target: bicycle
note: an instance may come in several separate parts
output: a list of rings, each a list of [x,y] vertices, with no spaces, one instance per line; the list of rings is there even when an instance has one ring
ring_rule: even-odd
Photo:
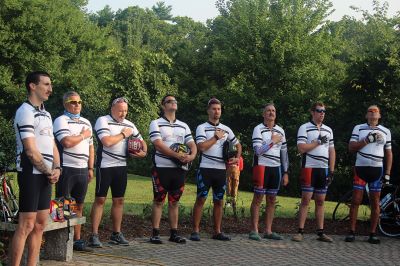
[[[391,184],[387,184],[383,186],[384,190],[390,189],[391,191],[381,194],[380,205],[380,217],[378,227],[381,233],[387,236],[391,237],[395,237],[400,236],[400,206],[399,187]],[[349,219],[349,214],[352,196],[352,190],[350,190],[339,200],[336,206],[332,215],[332,220],[339,220],[343,221]],[[367,185],[364,194],[363,201],[359,208],[364,208],[366,213],[370,212],[369,207],[369,190]]]
[[[353,190],[348,190],[339,200],[332,214],[332,220],[335,221],[344,221],[349,220],[349,215],[352,198],[352,196]],[[369,217],[370,211],[369,207],[368,184],[365,191],[364,189],[364,193],[362,202],[359,207],[359,213],[361,213],[365,215],[363,216]]]
[[[2,168],[0,171],[0,181],[1,185],[0,192],[0,205],[1,203],[0,212],[0,218],[2,222],[16,222],[18,219],[18,215],[19,209],[17,197],[15,195],[14,190],[11,184],[12,176],[6,173],[16,172],[16,169]]]
[[[400,186],[391,186],[394,188],[393,192],[389,193],[382,198],[380,202],[381,211],[380,215],[380,219],[378,225],[379,230],[385,235],[391,237],[396,237],[400,236],[400,198],[399,194]]]

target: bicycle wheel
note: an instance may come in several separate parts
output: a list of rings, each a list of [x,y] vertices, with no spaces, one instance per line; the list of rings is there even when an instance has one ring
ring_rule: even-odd
[[[346,194],[341,197],[336,206],[333,212],[332,216],[332,220],[335,221],[341,221],[348,220],[349,218],[349,214],[352,196],[352,190],[347,192],[346,193]]]
[[[7,203],[2,198],[1,200],[0,217],[1,221],[4,222],[11,222],[13,219],[13,215],[11,210]]]
[[[395,237],[400,236],[400,212],[399,207],[400,200],[397,199],[395,199],[399,201],[396,205],[394,201],[392,201],[385,206],[381,211],[380,218],[378,226],[381,233],[387,236],[391,237]]]

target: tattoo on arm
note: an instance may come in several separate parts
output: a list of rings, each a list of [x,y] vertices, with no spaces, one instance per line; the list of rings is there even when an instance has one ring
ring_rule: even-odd
[[[31,154],[32,155],[28,155],[28,157],[33,165],[37,168],[37,170],[46,175],[51,175],[51,169],[48,168],[45,163],[43,158],[33,158],[35,157]]]

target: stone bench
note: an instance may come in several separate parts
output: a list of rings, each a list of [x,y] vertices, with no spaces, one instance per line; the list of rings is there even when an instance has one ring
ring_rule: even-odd
[[[71,261],[73,254],[73,246],[74,226],[77,225],[84,224],[86,221],[86,217],[77,217],[61,222],[55,222],[51,220],[49,215],[49,220],[47,225],[44,231],[44,239],[45,241],[40,255],[40,259],[48,260],[67,261]],[[3,231],[13,232],[17,229],[17,224],[11,223],[0,222],[0,230]],[[25,248],[21,263],[22,265],[26,265],[27,255],[27,248],[25,244]]]

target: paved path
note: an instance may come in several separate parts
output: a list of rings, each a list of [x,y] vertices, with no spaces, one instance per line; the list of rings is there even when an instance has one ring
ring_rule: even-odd
[[[63,266],[72,265],[92,265],[96,266],[105,265],[192,265],[262,265],[371,265],[400,265],[400,239],[385,238],[381,237],[381,245],[373,245],[366,242],[367,237],[358,237],[354,243],[346,243],[343,236],[333,236],[335,243],[325,243],[315,240],[316,235],[306,235],[304,241],[299,243],[290,240],[291,235],[284,235],[286,239],[281,241],[267,240],[257,241],[249,240],[247,235],[234,235],[232,241],[224,242],[208,239],[206,235],[202,235],[202,240],[198,242],[189,241],[184,245],[167,242],[167,237],[162,237],[165,242],[161,245],[150,244],[147,239],[136,239],[130,243],[129,247],[112,246],[106,244],[103,248],[95,249],[95,253],[74,253],[73,262],[63,263],[52,261],[41,261],[40,265],[48,266],[53,265]]]

